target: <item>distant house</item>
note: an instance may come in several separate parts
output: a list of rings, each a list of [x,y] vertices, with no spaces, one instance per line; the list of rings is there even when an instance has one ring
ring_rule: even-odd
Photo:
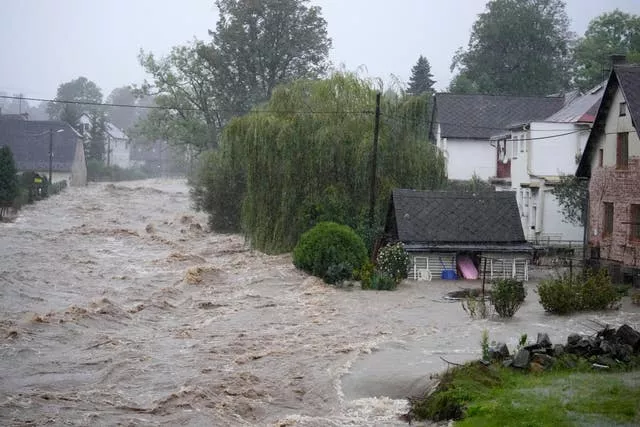
[[[86,177],[87,173],[82,138],[68,123],[61,121],[34,121],[20,118],[0,116],[0,146],[8,146],[12,152],[19,172],[33,171],[48,177],[50,165],[52,172],[52,182],[67,180],[70,185],[86,185]],[[50,157],[50,146],[52,149]]]
[[[453,270],[459,272],[463,262],[472,262],[474,268],[484,267],[484,258],[488,261],[487,270],[490,277],[516,277],[522,280],[528,280],[528,267],[533,248],[525,240],[514,192],[488,192],[478,193],[442,191],[420,191],[395,188],[392,193],[385,225],[385,239],[390,242],[401,241],[411,258],[409,277],[413,279],[428,277],[440,278],[444,270]]]
[[[129,168],[133,166],[131,159],[130,148],[130,141],[128,136],[120,129],[112,123],[107,121],[105,124],[105,162],[108,166],[115,165],[124,168]],[[80,119],[80,125],[85,139],[89,137],[91,128],[91,120],[87,114],[83,114]]]
[[[495,143],[491,140],[492,136],[505,131],[513,124],[530,122],[546,118],[564,107],[564,97],[534,97],[471,95],[439,93],[435,95],[431,122],[430,137],[445,156],[448,178],[454,180],[467,180],[472,178],[474,174],[485,180],[497,176]]]
[[[133,164],[142,168],[148,173],[155,176],[184,176],[191,164],[191,159],[189,147],[177,147],[170,144],[168,142],[159,140],[153,141],[136,140],[136,143],[131,146],[131,160]]]
[[[637,276],[640,268],[640,137],[637,129],[640,124],[640,65],[615,65],[610,75],[605,92],[583,155],[576,173],[578,177],[589,178],[589,192],[587,238],[592,259],[597,263],[610,267],[616,280],[621,280],[620,272]]]
[[[576,97],[567,105],[552,115],[542,120],[510,125],[507,131],[493,137],[496,153],[496,176],[489,180],[500,190],[510,190],[516,192],[523,227],[527,240],[545,244],[575,241],[582,242],[584,232],[583,227],[566,222],[556,198],[552,193],[553,188],[559,181],[561,175],[573,175],[583,151],[590,133],[590,129],[604,92],[605,82],[583,95]]]

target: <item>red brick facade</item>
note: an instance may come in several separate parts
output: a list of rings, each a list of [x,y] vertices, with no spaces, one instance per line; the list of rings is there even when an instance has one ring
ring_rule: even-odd
[[[589,222],[588,237],[589,245],[593,248],[599,248],[601,259],[618,262],[630,267],[640,267],[640,241],[631,239],[632,224],[631,211],[631,204],[640,204],[640,158],[630,158],[627,170],[618,170],[614,167],[596,167],[592,169],[589,187]],[[613,232],[609,235],[604,235],[604,206],[605,202],[614,203]]]

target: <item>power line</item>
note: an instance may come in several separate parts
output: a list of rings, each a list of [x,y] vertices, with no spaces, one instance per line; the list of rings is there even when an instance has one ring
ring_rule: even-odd
[[[98,106],[124,108],[138,108],[145,109],[168,110],[195,111],[201,111],[197,108],[182,108],[152,105],[146,105],[124,104],[84,101],[63,100],[4,95],[0,95],[0,98],[5,99],[26,100],[30,101],[58,103],[76,105]],[[284,110],[280,111],[264,110],[246,110],[242,111],[238,110],[212,109],[209,112],[216,113],[249,114],[261,113],[266,114],[369,114],[373,115],[374,111],[367,110],[353,111],[315,111],[311,110],[307,111],[294,111]]]

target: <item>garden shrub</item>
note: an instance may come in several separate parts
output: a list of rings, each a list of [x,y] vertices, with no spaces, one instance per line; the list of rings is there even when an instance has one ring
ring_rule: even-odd
[[[371,289],[372,279],[375,272],[375,265],[370,261],[366,261],[360,269],[355,269],[353,273],[353,279],[360,281],[362,289]]]
[[[398,282],[391,276],[385,272],[375,271],[372,276],[371,279],[370,289],[375,290],[384,290],[388,291],[393,290],[397,287]]]
[[[376,259],[377,263],[377,267],[381,272],[385,273],[394,279],[398,283],[403,279],[407,278],[409,262],[409,257],[402,243],[398,241],[398,243],[387,245],[380,250]]]
[[[612,283],[607,271],[603,269],[596,271],[588,269],[582,274],[572,276],[566,273],[556,278],[542,281],[538,288],[538,292],[541,304],[546,311],[556,314],[566,314],[577,311],[614,309],[621,298]]]
[[[332,275],[340,270],[344,271],[347,266],[337,267],[341,264],[348,264],[350,273],[355,269],[360,269],[367,260],[367,251],[362,240],[350,227],[332,222],[321,222],[303,234],[293,251],[293,262],[296,267],[325,280],[333,280],[333,276],[328,278],[329,268],[333,266]]]
[[[495,310],[499,316],[504,318],[513,316],[524,302],[526,295],[526,291],[522,282],[512,278],[505,279],[502,279],[492,282],[491,297],[491,301]]]
[[[342,262],[342,263],[330,265],[328,269],[324,279],[326,283],[333,284],[339,284],[349,279],[353,276],[353,268],[350,263]]]

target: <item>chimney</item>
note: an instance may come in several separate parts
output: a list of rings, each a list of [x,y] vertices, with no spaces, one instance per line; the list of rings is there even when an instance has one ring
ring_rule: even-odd
[[[626,55],[624,54],[612,54],[611,56],[610,54],[611,63],[613,66],[626,64]]]

